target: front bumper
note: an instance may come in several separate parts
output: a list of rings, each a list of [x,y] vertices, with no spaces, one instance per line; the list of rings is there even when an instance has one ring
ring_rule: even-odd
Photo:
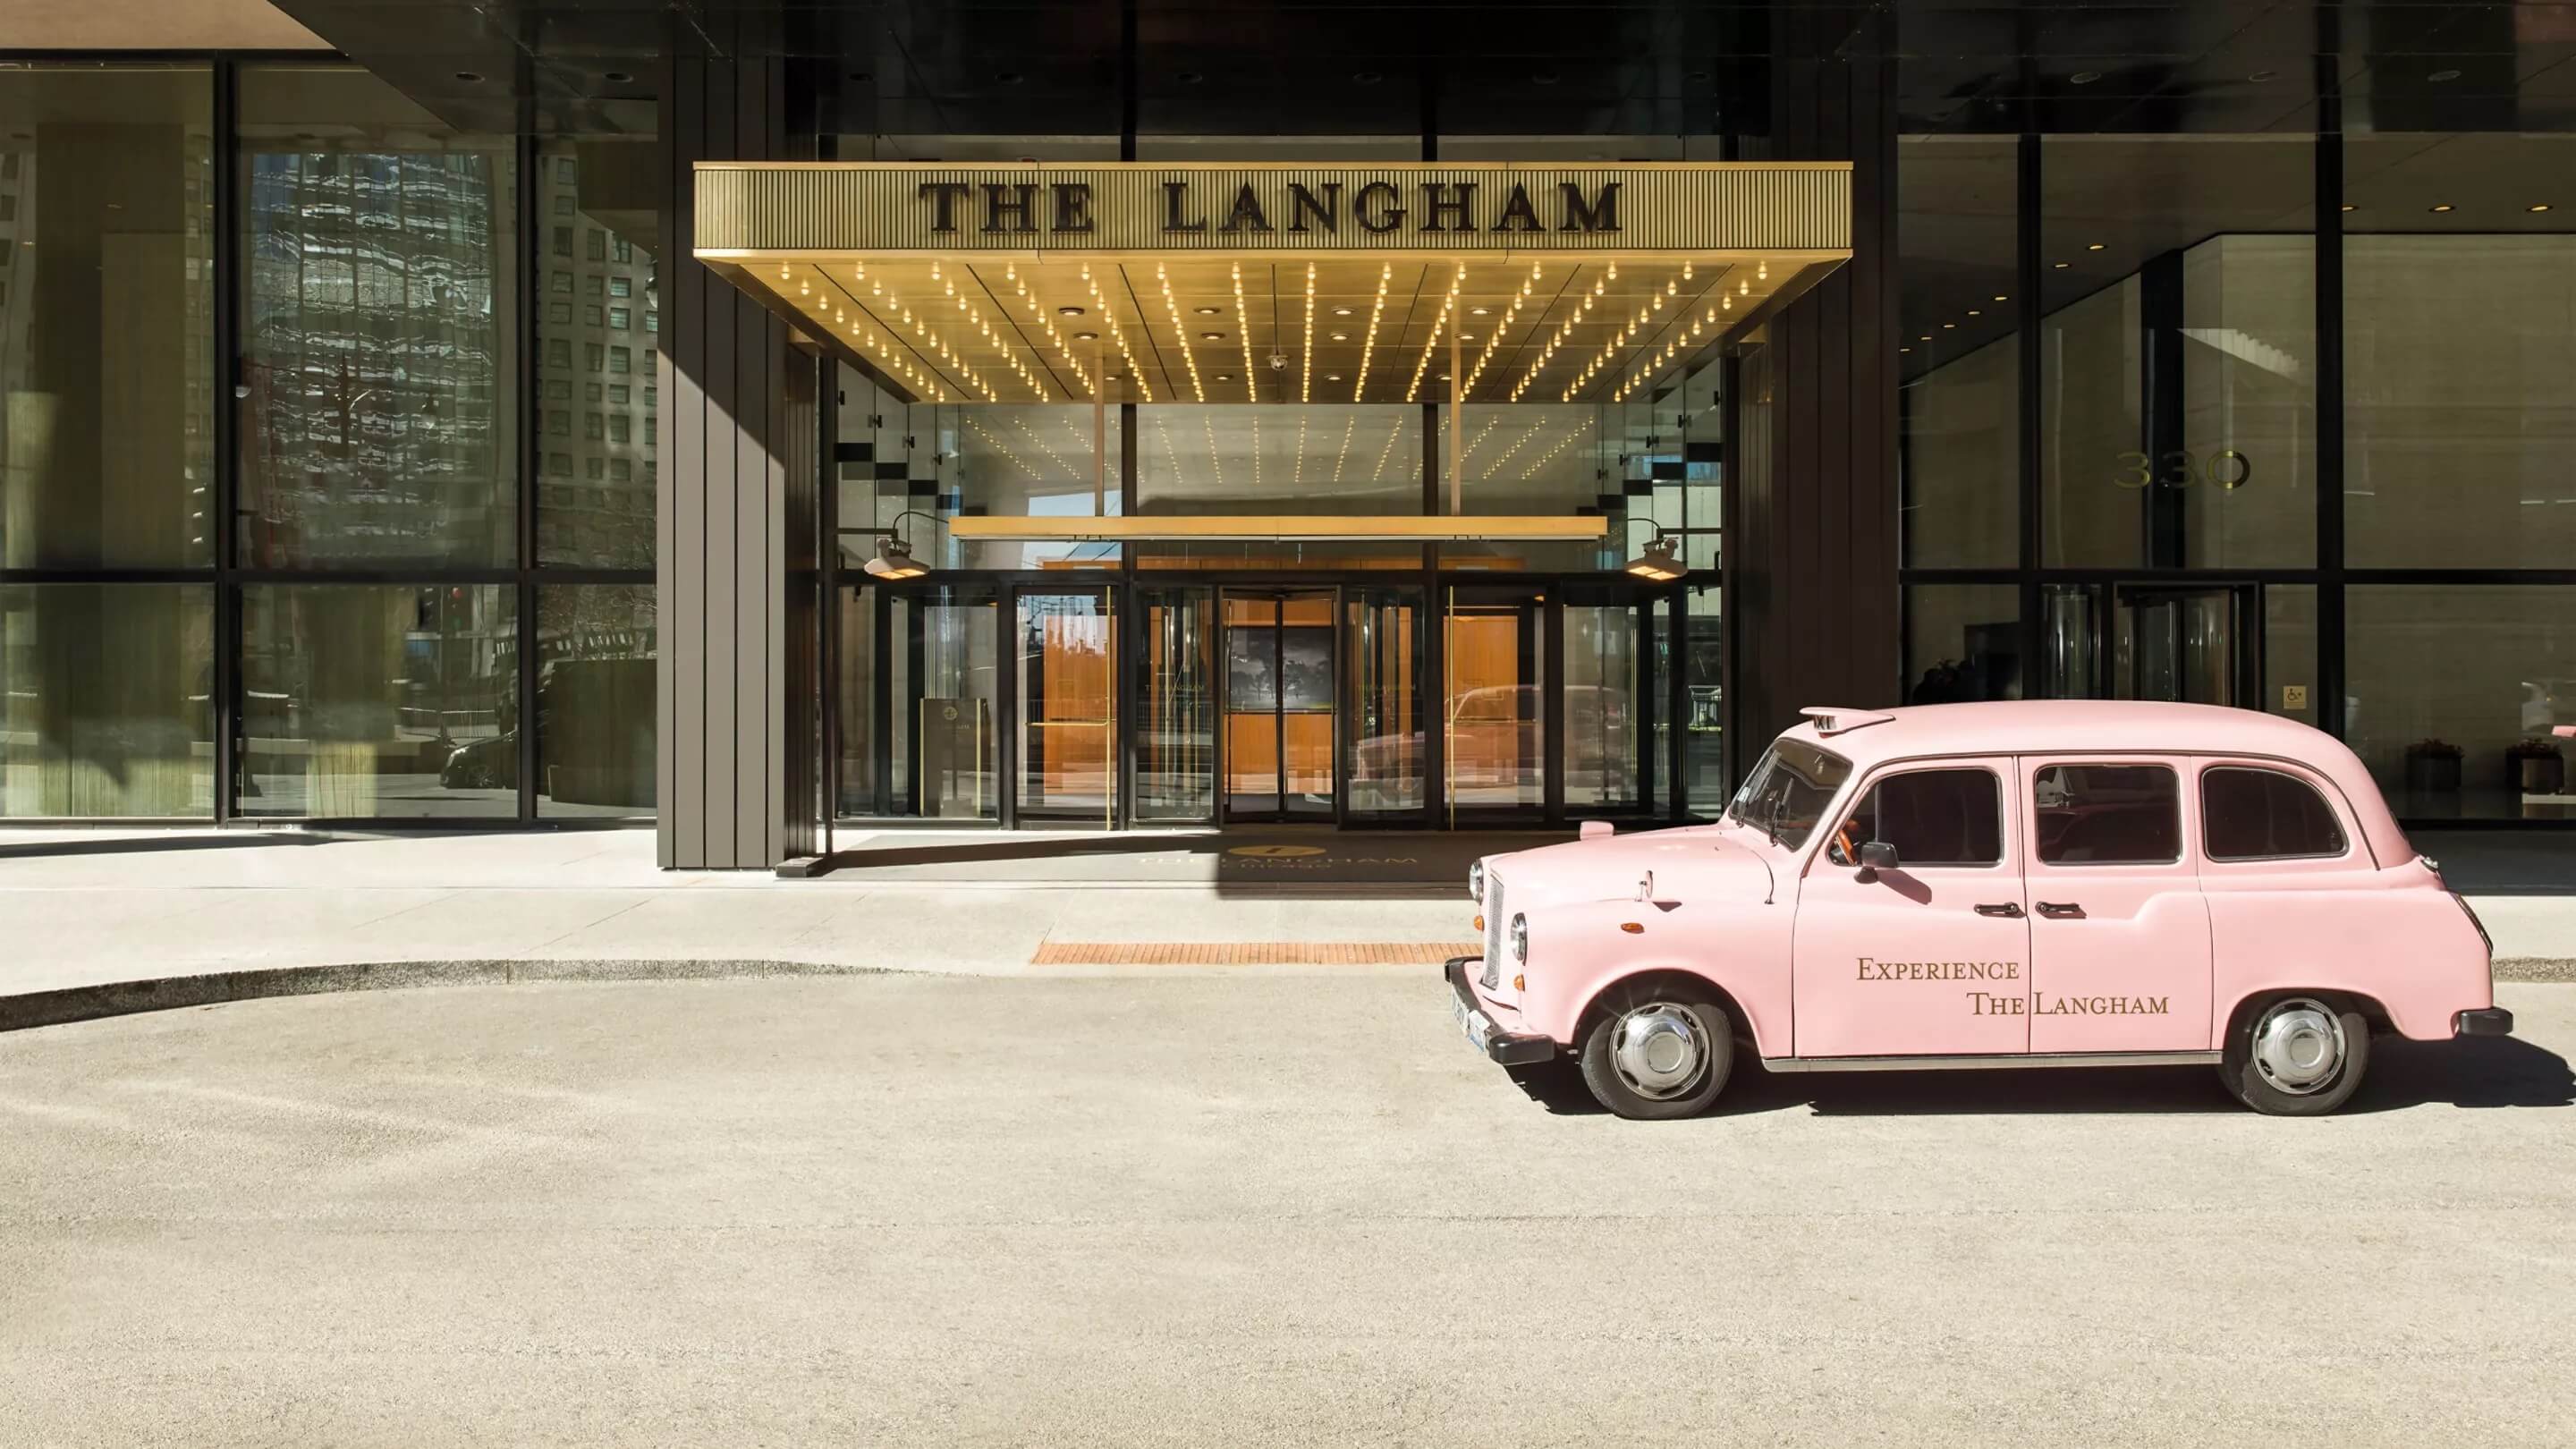
[[[1475,995],[1469,981],[1468,967],[1480,957],[1449,957],[1442,969],[1456,997],[1456,1011],[1462,1030],[1472,1044],[1492,1061],[1505,1066],[1537,1065],[1552,1060],[1557,1054],[1556,1044],[1545,1035],[1503,1032]]]
[[[2500,1007],[2464,1010],[2454,1014],[2455,1036],[2506,1036],[2511,1034],[2513,1026],[2512,1012]]]

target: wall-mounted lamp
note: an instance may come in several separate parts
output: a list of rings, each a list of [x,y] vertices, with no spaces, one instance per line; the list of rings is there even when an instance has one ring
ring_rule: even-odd
[[[880,539],[876,554],[864,566],[864,572],[873,577],[891,581],[918,578],[931,572],[931,566],[915,558],[907,541],[897,532],[890,532]],[[935,529],[939,522],[935,516],[906,508],[897,514],[894,522],[897,526],[906,517],[919,517],[930,521]]]

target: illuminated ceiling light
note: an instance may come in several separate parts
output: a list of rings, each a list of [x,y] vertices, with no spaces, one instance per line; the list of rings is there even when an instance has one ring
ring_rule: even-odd
[[[1352,309],[1345,307],[1336,307],[1332,309],[1332,315],[1346,317],[1352,315]]]
[[[1306,269],[1305,286],[1305,326],[1303,342],[1303,361],[1300,374],[1300,402],[1311,401],[1311,367],[1314,330],[1316,267],[1311,262]],[[1301,421],[1301,449],[1302,445],[1302,425]]]
[[[1201,340],[1214,342],[1224,340],[1226,333],[1219,331],[1204,331],[1199,334]]]
[[[912,579],[926,575],[931,569],[913,557],[907,542],[898,536],[889,535],[880,540],[877,552],[864,566],[864,571],[874,577],[890,580]]]
[[[1067,316],[1079,316],[1086,315],[1086,309],[1078,305],[1065,305],[1056,308],[1058,315]]]
[[[2448,203],[2438,203],[2427,209],[2435,214],[2448,213],[2454,210],[2453,205]]]
[[[1489,309],[1484,307],[1474,307],[1469,309],[1470,315],[1479,316],[1489,315]]]
[[[2103,75],[2097,71],[2087,70],[2073,73],[2068,78],[2070,84],[2078,86],[2089,85],[2101,79]]]
[[[1330,334],[1330,339],[1337,342],[1349,340],[1346,332],[1336,331]]]
[[[1945,322],[1941,325],[1944,330],[1955,329],[1957,323]]]
[[[2105,249],[2105,244],[2097,243],[2088,244],[2087,250],[2097,252]]]
[[[2550,211],[2553,207],[2548,203],[2539,203],[2528,206],[2526,210],[2531,213],[2544,213]]]
[[[1992,299],[1997,302],[2001,302],[2009,300],[2007,294],[1995,294]]]
[[[2070,267],[2072,263],[2065,261],[2060,261],[2053,264],[2053,269],[2066,269]]]
[[[1674,555],[1675,539],[1658,526],[1653,536],[1639,553],[1625,563],[1624,572],[1658,583],[1681,578],[1685,571]]]
[[[1220,315],[1223,311],[1222,307],[1201,305],[1192,309],[1196,315],[1207,316],[1213,316]]]
[[[1967,309],[1965,316],[1976,317],[1982,315],[1980,309],[1972,309]]]

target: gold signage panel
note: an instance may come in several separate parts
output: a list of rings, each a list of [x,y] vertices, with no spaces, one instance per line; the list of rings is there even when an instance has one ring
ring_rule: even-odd
[[[1088,542],[1173,541],[1562,541],[1599,542],[1608,536],[1608,518],[1598,515],[1418,516],[1292,515],[1105,516],[1011,516],[963,515],[945,521],[951,536],[960,540]]]
[[[1850,255],[1851,171],[1848,162],[1629,163],[1580,166],[1438,163],[1356,166],[1139,163],[1011,166],[853,162],[771,163],[696,162],[695,255],[715,262],[985,254],[1037,257],[1229,256],[1675,256],[1831,261]]]

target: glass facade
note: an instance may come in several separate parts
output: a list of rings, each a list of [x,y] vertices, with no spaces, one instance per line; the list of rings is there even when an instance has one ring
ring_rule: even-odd
[[[212,57],[199,61],[22,63],[0,70],[0,806],[8,819],[637,819],[655,812],[654,678],[667,628],[653,584],[664,409],[665,191],[649,136],[593,115],[597,132],[418,101],[354,64]],[[2409,819],[2554,821],[2575,805],[2547,729],[2576,719],[2563,624],[2576,575],[2576,231],[2576,132],[2557,112],[2325,94],[2274,106],[2255,78],[2183,106],[2172,92],[2064,93],[1962,102],[1915,91],[1905,62],[1881,234],[1893,248],[1901,672],[1884,694],[1913,702],[2046,696],[2201,699],[2307,720],[2350,741]],[[1417,328],[1378,354],[1407,401],[1268,397],[1295,364],[1250,346],[1256,313],[1282,338],[1295,287],[1265,273],[1209,316],[1204,350],[1096,363],[1175,380],[1152,401],[917,402],[829,363],[820,763],[839,818],[1065,824],[1295,818],[1399,826],[1710,816],[1729,795],[1729,467],[1792,390],[1857,385],[1792,366],[1763,336],[1632,396],[1446,401],[1450,355]],[[1123,98],[1089,81],[961,108],[852,85],[823,96],[813,140],[844,160],[1678,161],[1767,155],[1760,67],[1685,69],[1602,106],[1579,74],[1454,94],[1401,67],[1315,95],[1205,61]],[[967,517],[1425,516],[1600,515],[1604,540],[960,539]],[[1461,321],[1459,365],[1475,380],[1512,369],[1503,303]],[[1620,569],[1651,538],[1673,543],[1686,575],[1651,585]],[[1312,329],[1376,333],[1366,297],[1310,303]],[[935,570],[914,582],[868,572],[891,538]]]
[[[0,815],[12,819],[364,819],[483,822],[653,815],[655,340],[659,325],[649,193],[618,182],[651,147],[461,132],[361,68],[334,62],[34,63],[0,69],[0,730]]]

